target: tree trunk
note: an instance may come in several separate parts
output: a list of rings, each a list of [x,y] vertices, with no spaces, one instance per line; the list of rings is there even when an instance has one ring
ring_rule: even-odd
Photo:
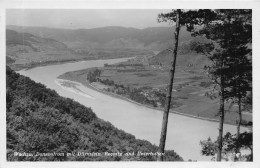
[[[239,93],[238,98],[238,112],[239,118],[237,126],[237,138],[236,136],[237,141],[236,145],[236,149],[235,153],[239,153],[240,151],[240,146],[239,148],[240,144],[239,140],[240,142],[239,136],[240,138],[240,128],[242,120],[242,116],[241,105],[241,97],[239,92],[238,95]],[[236,161],[238,158],[235,158]]]
[[[248,161],[253,161],[253,148],[249,147],[251,151],[251,155]]]
[[[223,131],[224,115],[225,111],[224,106],[224,99],[225,101],[224,94],[224,87],[223,74],[221,74],[220,84],[221,92],[220,105],[219,114],[220,112],[219,128],[218,145],[217,157],[217,161],[221,161],[222,147],[223,135]],[[222,68],[223,66],[223,61],[222,63]]]
[[[176,20],[175,38],[175,42],[173,54],[173,59],[172,66],[170,72],[170,80],[168,88],[168,92],[166,98],[165,108],[164,110],[162,126],[161,133],[159,148],[159,151],[157,152],[164,153],[166,139],[167,129],[168,118],[170,107],[171,100],[172,94],[172,87],[174,78],[176,61],[178,45],[178,41],[180,26],[179,20],[180,18],[180,9],[177,9]],[[158,160],[159,161],[163,161],[163,155],[159,155]]]

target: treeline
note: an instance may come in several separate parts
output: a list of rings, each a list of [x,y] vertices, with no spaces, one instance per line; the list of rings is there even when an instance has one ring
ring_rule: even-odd
[[[104,67],[121,67],[134,66],[138,67],[145,66],[143,64],[139,63],[132,63],[118,64],[114,64],[110,65],[106,63],[105,65],[104,63]]]
[[[53,64],[57,64],[69,62],[73,62],[78,61],[85,60],[87,59],[77,59],[71,58],[73,59],[57,60],[51,60],[39,62],[32,61],[32,62],[24,64],[12,64],[15,62],[14,58],[12,62],[9,61],[11,61],[9,57],[7,57],[7,65],[11,67],[11,69],[18,71],[19,70],[26,69],[30,69],[40,66],[45,66]],[[91,60],[91,58],[87,58],[90,60]]]
[[[140,87],[142,88],[133,88],[126,91],[128,91],[127,94],[129,97],[131,99],[139,103],[151,105],[153,107],[164,106],[165,102],[165,93],[161,93],[153,90],[154,98],[150,98],[152,97],[148,95],[153,93],[152,92],[150,89],[151,88]],[[146,94],[143,94],[144,91],[148,91],[148,90],[150,91]]]
[[[135,152],[139,151],[146,152],[156,152],[158,147],[145,140],[137,140],[134,136],[116,128],[113,125],[98,118],[92,110],[68,98],[64,98],[58,95],[54,90],[48,89],[42,84],[36,83],[28,78],[16,73],[8,67],[6,71],[7,76],[6,80],[7,84],[6,101],[7,146],[7,161],[13,161],[17,160],[22,161],[75,161],[73,160],[82,161],[107,160],[111,161],[116,160],[156,160],[155,156],[124,156],[120,157],[116,156],[112,157],[102,156],[98,157],[88,156],[82,156],[70,157],[66,155],[62,156],[14,156],[14,152],[38,153],[60,153],[83,152],[87,153],[96,152]],[[182,161],[181,157],[171,150],[166,152],[166,159],[173,161]]]
[[[145,104],[154,107],[164,107],[165,103],[166,97],[165,91],[157,90],[152,89],[154,88],[148,87],[143,87],[137,88],[133,87],[125,86],[121,84],[116,84],[113,80],[109,79],[104,79],[100,78],[101,76],[102,70],[96,69],[89,71],[87,75],[87,79],[90,83],[95,82],[99,82],[107,86],[109,86],[106,90],[106,91],[116,93],[116,94],[121,95],[134,101],[138,103]],[[173,97],[171,103],[171,108],[181,105],[180,103],[174,101]]]
[[[98,77],[100,77],[101,73],[101,70],[97,69],[93,70],[89,72],[88,71],[87,78],[87,79],[90,83],[95,82],[96,82]]]

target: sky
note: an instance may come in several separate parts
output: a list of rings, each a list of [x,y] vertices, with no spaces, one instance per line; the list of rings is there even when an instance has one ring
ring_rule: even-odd
[[[169,26],[169,23],[157,23],[157,17],[159,13],[166,13],[172,11],[169,9],[132,9],[6,9],[6,24],[8,25],[31,26],[35,26],[56,28],[77,29],[87,29],[99,27],[112,26],[117,26],[130,27],[142,29],[144,28],[151,27]]]

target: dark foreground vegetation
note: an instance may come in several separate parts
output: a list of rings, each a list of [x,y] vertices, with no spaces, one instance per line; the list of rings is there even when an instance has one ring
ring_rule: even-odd
[[[111,124],[98,118],[92,110],[68,98],[64,98],[58,95],[55,91],[48,89],[42,84],[36,83],[28,78],[16,73],[7,66],[7,90],[6,94],[7,104],[6,106],[7,110],[6,116],[7,126],[7,161],[13,161],[17,160],[24,161],[71,161],[75,160],[80,161],[95,161],[102,160],[117,161],[121,160],[150,161],[156,160],[156,157],[151,155],[143,156],[135,155],[139,152],[158,152],[158,147],[145,140],[137,140],[134,136],[116,128]],[[173,161],[183,161],[172,149],[171,151],[166,151],[165,159]],[[106,157],[105,152],[113,153],[122,152],[122,156],[115,155]],[[79,156],[78,152],[89,153],[84,156]],[[133,156],[123,155],[127,152],[131,153],[135,152]],[[26,156],[15,156],[15,152],[17,152]],[[73,153],[74,152],[75,156],[68,156],[67,153]],[[102,154],[98,156],[92,156],[98,153]]]
[[[239,134],[239,139],[237,139],[237,134],[232,134],[228,132],[223,136],[223,140],[222,157],[223,160],[229,161],[229,159],[231,159],[237,161],[253,161],[253,135],[252,131],[248,131],[250,132],[244,132]],[[200,141],[200,145],[202,146],[202,150],[201,151],[202,155],[211,156],[212,156],[212,160],[215,160],[218,147],[218,142],[217,140],[213,141],[210,137],[206,140]],[[245,154],[238,153],[236,156],[236,158],[230,158],[230,156],[236,152],[237,144],[239,141],[239,148],[245,150],[250,150],[250,152],[248,152]]]

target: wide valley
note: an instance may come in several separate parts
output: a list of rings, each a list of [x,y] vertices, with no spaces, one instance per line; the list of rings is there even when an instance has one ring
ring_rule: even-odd
[[[134,135],[137,138],[147,140],[154,144],[158,145],[159,141],[162,121],[162,112],[158,110],[150,108],[117,98],[102,93],[76,82],[69,81],[58,79],[57,77],[67,72],[79,70],[94,67],[102,67],[106,64],[112,64],[125,61],[129,58],[124,58],[120,59],[98,60],[76,62],[38,67],[32,69],[19,71],[20,74],[30,77],[34,81],[39,82],[47,86],[48,88],[53,89],[62,96],[70,98],[88,107],[91,107],[98,117],[111,123],[116,127]],[[218,131],[218,123],[189,117],[171,113],[169,116],[167,137],[166,144],[166,149],[174,149],[185,160],[209,161],[212,157],[206,157],[201,155],[200,150],[201,150],[200,141],[209,138],[216,139]],[[236,126],[228,124],[224,124],[224,132],[236,133]],[[242,132],[248,129],[243,127],[242,127]]]

